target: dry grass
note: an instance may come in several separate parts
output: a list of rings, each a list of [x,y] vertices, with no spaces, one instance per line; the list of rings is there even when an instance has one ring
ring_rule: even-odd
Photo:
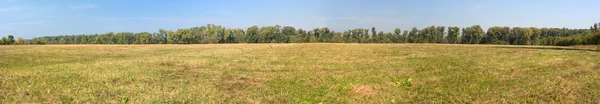
[[[496,45],[447,45],[425,44],[216,44],[214,45],[40,45],[0,46],[0,52],[7,52],[0,55],[0,103],[495,103],[600,103],[600,52],[568,47],[506,46]],[[412,77],[411,86],[396,85]]]

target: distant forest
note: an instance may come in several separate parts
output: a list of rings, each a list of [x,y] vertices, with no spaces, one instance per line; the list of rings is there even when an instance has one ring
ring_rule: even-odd
[[[17,44],[213,44],[236,43],[428,43],[451,44],[493,44],[516,45],[556,45],[560,46],[579,45],[589,45],[600,44],[600,34],[599,23],[596,23],[588,29],[548,28],[524,27],[494,27],[488,28],[486,32],[478,25],[464,28],[439,26],[431,26],[421,29],[414,27],[408,30],[402,30],[398,27],[392,32],[377,31],[375,27],[369,29],[359,28],[343,31],[333,31],[326,27],[309,30],[297,29],[291,26],[251,26],[246,29],[236,28],[228,28],[213,24],[209,24],[204,26],[172,30],[159,29],[158,32],[142,32],[138,33],[126,32],[95,34],[67,35],[55,36],[47,36],[24,40],[20,38],[15,41],[13,36],[5,37],[0,41],[2,45]]]

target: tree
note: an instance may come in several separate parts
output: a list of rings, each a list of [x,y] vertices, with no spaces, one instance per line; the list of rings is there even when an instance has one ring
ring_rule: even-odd
[[[220,39],[222,39],[220,43],[232,43],[234,40],[234,35],[231,29],[223,29],[223,37]]]
[[[327,42],[331,41],[332,37],[333,39],[333,35],[332,31],[328,30],[330,29],[325,27],[323,28],[317,29],[316,36],[319,39],[316,39],[320,41],[318,42]]]
[[[435,39],[434,39],[436,32],[435,34],[436,30],[436,27],[434,26],[430,26],[426,28],[425,28],[420,31],[418,39],[419,38],[420,38],[419,41],[420,39],[419,43],[435,43]]]
[[[510,31],[510,28],[508,27],[502,27],[497,26],[489,28],[486,34],[486,35],[483,40],[482,40],[484,44],[508,44],[506,37],[507,37]]]
[[[348,31],[350,35],[350,40],[347,42],[359,43],[361,41],[361,37],[360,35],[362,30],[358,28],[352,30],[348,30]]]
[[[404,30],[402,34],[403,39],[404,38],[403,40],[406,44],[408,41],[408,35],[409,31],[408,30]]]
[[[318,41],[315,35],[317,33],[313,31],[309,31],[308,33],[307,42],[310,43],[314,43]]]
[[[395,27],[393,36],[396,37],[393,41],[395,43],[404,43],[404,38],[402,34],[402,32],[400,28],[396,28]]]
[[[459,34],[460,32],[460,28],[458,27],[448,27],[448,34],[446,39],[447,39],[449,44],[458,44],[460,42],[460,38]]]
[[[351,30],[349,30],[342,32],[342,34],[343,42],[348,43],[353,42],[352,39],[351,34]]]
[[[15,41],[14,36],[10,35],[8,35],[8,40],[9,40],[8,44],[12,44],[16,42]]]
[[[416,43],[420,40],[416,38],[418,37],[417,36],[419,32],[419,30],[415,27],[413,27],[410,31],[410,33],[408,35],[408,42],[411,43]]]
[[[7,38],[5,37],[4,36],[0,42],[0,45],[8,45],[9,42]]]
[[[531,28],[527,28],[515,27],[511,30],[510,39],[511,44],[516,45],[530,45],[531,43],[531,38],[533,34],[534,34],[532,29]]]
[[[89,37],[84,34],[78,35],[80,36],[79,40],[80,38],[79,44],[88,44],[88,38],[86,37]]]
[[[378,35],[375,27],[372,27],[371,30],[371,36],[372,34],[370,42],[374,43],[378,43],[380,38],[379,37]]]
[[[193,38],[195,37],[192,33],[191,29],[190,29],[184,28],[186,29],[178,29],[176,32],[177,35],[180,36],[178,42],[182,44],[192,44],[198,39]]]
[[[463,27],[462,34],[463,34],[462,36],[461,43],[466,44],[479,44],[485,35],[485,33],[482,28],[478,25],[475,25],[470,27],[464,28]]]
[[[177,32],[173,32],[172,30],[168,30],[167,32],[166,30],[167,42],[170,44],[180,44],[181,34],[177,34]]]
[[[591,29],[590,29],[592,33],[598,37],[597,40],[598,42],[597,43],[600,47],[600,27],[599,29],[600,25],[599,23],[595,23],[592,27],[591,25]]]
[[[224,31],[222,27],[219,25],[211,24],[207,24],[207,28],[204,32],[204,34],[207,34],[207,43],[212,43],[210,44],[218,43],[219,43],[219,42],[223,36]]]
[[[333,31],[332,34],[333,32],[333,37],[331,41],[332,42],[336,43],[340,43],[344,42],[343,38],[342,37],[342,33],[341,32],[337,32]]]
[[[292,37],[296,37],[297,35],[296,29],[294,27],[290,26],[284,26],[282,30],[282,34],[284,35],[282,35],[278,38],[280,42],[287,43],[291,42],[290,41],[291,36]]]
[[[24,42],[23,38],[19,37],[18,39],[17,37],[16,44],[24,44]]]
[[[139,44],[151,44],[152,42],[152,35],[150,33],[146,32],[142,32],[140,33],[136,33],[136,37],[138,38],[136,42],[134,43]]]
[[[258,30],[258,26],[254,25],[256,26],[252,26],[248,28],[246,34],[247,34],[246,37],[247,37],[246,40],[247,38],[246,42],[249,43],[258,43],[259,41]]]
[[[526,27],[528,28],[514,27],[501,27],[497,26],[488,28],[486,33],[479,25],[464,28],[454,27],[448,27],[447,32],[445,26],[429,26],[425,28],[419,29],[415,27],[411,29],[402,31],[398,27],[391,32],[377,32],[375,27],[368,29],[358,28],[340,32],[333,31],[326,27],[315,28],[310,30],[297,29],[291,26],[286,26],[282,27],[278,25],[272,26],[252,26],[245,29],[236,28],[232,29],[213,24],[208,24],[204,26],[178,29],[176,31],[161,29],[154,33],[144,32],[135,33],[127,32],[96,34],[63,35],[59,36],[48,36],[33,38],[32,40],[16,41],[13,36],[4,37],[0,42],[1,45],[12,44],[35,43],[62,44],[197,44],[199,43],[204,44],[209,43],[213,44],[224,43],[287,43],[292,42],[296,43],[313,42],[336,42],[359,43],[446,43],[455,44],[459,43],[468,44],[504,44],[527,45],[583,45],[600,44],[600,24],[596,23],[588,29],[546,28]]]
[[[242,43],[247,41],[245,41],[246,39],[246,35],[243,29],[239,28],[235,28],[234,30],[233,28],[234,42],[237,43]]]
[[[392,39],[393,39],[392,33],[386,32],[388,33],[384,33],[383,31],[381,31],[378,33],[379,41],[377,42],[382,43],[392,43]]]
[[[164,29],[159,29],[157,34],[156,32],[153,37],[154,37],[154,43],[157,44],[164,44],[168,43],[167,35],[167,31]]]
[[[273,26],[265,26],[261,27],[258,31],[259,31],[259,43],[268,43],[272,42],[272,37],[275,36],[275,27]]]
[[[60,38],[59,43],[62,44],[68,44],[68,43],[64,37],[62,38]]]
[[[369,36],[368,32],[369,34],[369,29],[363,29],[362,34],[361,32],[362,37],[361,41],[362,39],[361,43],[368,43],[369,41],[370,36]]]
[[[541,37],[542,32],[541,34],[541,29],[534,27],[530,27],[530,29],[532,32],[531,37],[530,35],[531,43],[527,45],[539,45],[540,43],[539,41]]]
[[[448,42],[444,40],[444,36],[446,27],[444,26],[437,26],[436,29],[438,31],[435,31],[435,35],[434,40],[436,43],[444,43]]]
[[[294,36],[296,37],[291,38],[291,41],[295,43],[302,43],[306,42],[307,31],[306,33],[306,31],[302,29],[298,29],[297,32],[298,35]]]

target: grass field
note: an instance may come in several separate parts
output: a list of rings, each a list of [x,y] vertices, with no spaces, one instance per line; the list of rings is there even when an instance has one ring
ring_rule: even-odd
[[[525,102],[534,103],[550,102],[567,103],[600,103],[600,52],[558,47],[471,45],[396,44],[216,44],[214,45],[42,45],[0,46],[0,64],[0,103],[456,103],[460,102],[475,103],[510,102],[521,103]]]

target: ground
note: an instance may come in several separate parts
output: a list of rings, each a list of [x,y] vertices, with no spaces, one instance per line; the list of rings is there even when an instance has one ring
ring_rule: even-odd
[[[600,51],[560,47],[520,46],[480,45],[409,44],[214,44],[212,45],[32,45],[0,46],[0,74],[0,103],[489,103],[493,102],[534,103],[552,102],[565,103],[600,103]]]

